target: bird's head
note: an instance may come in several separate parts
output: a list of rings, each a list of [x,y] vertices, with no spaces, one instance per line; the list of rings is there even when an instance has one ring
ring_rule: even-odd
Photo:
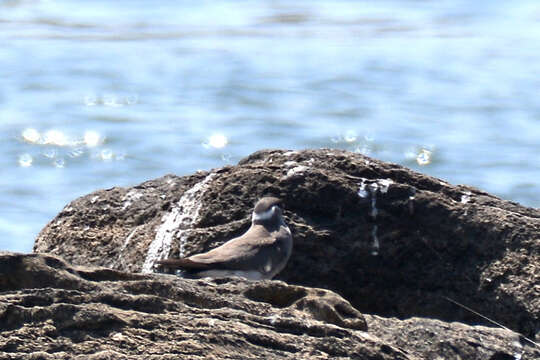
[[[281,200],[277,198],[273,197],[262,197],[256,204],[253,211],[252,216],[252,223],[265,223],[280,222],[282,214],[282,210],[280,206]]]

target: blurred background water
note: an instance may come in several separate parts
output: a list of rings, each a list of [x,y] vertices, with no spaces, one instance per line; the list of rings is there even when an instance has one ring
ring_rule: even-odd
[[[540,207],[540,1],[442,1],[438,0],[340,1],[333,0],[289,1],[152,1],[0,0],[0,193],[0,249],[29,252],[37,232],[71,200],[98,189],[133,185],[171,172],[180,175],[233,163],[260,148],[294,149],[328,147],[346,149],[407,166],[452,182],[468,184],[528,206]]]

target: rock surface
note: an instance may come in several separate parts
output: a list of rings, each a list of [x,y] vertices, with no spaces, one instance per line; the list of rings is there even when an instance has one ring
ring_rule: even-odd
[[[184,256],[208,250],[245,231],[249,226],[249,217],[256,199],[264,195],[274,195],[283,198],[286,220],[292,231],[295,244],[289,264],[278,277],[290,284],[329,289],[341,295],[362,313],[404,319],[426,317],[469,324],[488,324],[481,318],[447,300],[453,299],[533,339],[540,340],[540,210],[524,207],[467,186],[455,186],[397,165],[383,162],[345,151],[323,149],[300,151],[263,151],[255,153],[238,164],[182,177],[170,175],[129,188],[116,188],[98,191],[78,199],[66,206],[39,234],[33,250],[60,255],[74,264],[102,266],[129,272],[152,272],[155,260],[171,256]]]
[[[400,320],[368,316],[369,330],[366,325],[366,319],[345,300],[331,291],[286,284],[280,281],[253,282],[239,279],[216,279],[188,280],[165,274],[134,274],[103,268],[70,266],[58,257],[48,255],[0,253],[0,358],[5,359],[345,359],[513,359],[517,356],[535,356],[540,354],[521,347],[516,334],[510,331],[423,319]]]
[[[32,359],[31,353],[41,352],[44,357],[70,358],[75,355],[98,353],[97,358],[114,358],[118,355],[158,355],[162,358],[179,358],[253,359],[268,358],[319,358],[350,357],[373,359],[409,359],[405,353],[364,332],[366,323],[362,315],[345,300],[328,290],[307,288],[276,281],[249,282],[238,279],[201,280],[197,281],[181,279],[175,276],[130,274],[102,268],[73,268],[54,256],[34,255],[1,254],[0,267],[2,271],[0,303],[0,349],[2,358],[24,356]]]

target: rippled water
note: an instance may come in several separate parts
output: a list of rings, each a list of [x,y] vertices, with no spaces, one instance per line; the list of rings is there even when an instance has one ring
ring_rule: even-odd
[[[234,162],[260,148],[338,147],[360,152],[381,159],[396,162],[455,183],[466,183],[529,206],[540,207],[540,3],[536,1],[268,1],[115,1],[0,1],[0,167],[0,249],[30,252],[35,235],[66,203],[79,196],[101,188],[133,185],[168,173],[185,174]]]

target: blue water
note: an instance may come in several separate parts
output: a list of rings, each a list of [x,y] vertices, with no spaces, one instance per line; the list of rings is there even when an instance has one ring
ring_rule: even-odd
[[[527,206],[540,207],[540,1],[526,1],[263,1],[66,1],[0,0],[0,187],[0,250],[31,251],[35,234],[71,200],[95,190],[115,186],[128,186],[172,172],[181,175],[234,163],[260,148],[302,148],[335,147],[359,152],[384,160],[396,162],[455,183],[469,184]]]

